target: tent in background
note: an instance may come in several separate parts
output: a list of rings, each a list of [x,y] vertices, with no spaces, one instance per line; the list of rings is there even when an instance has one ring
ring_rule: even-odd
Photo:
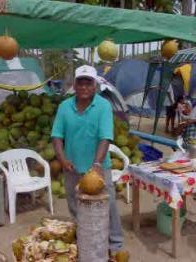
[[[130,113],[138,114],[141,113],[142,104],[147,75],[148,73],[149,63],[141,60],[131,59],[133,60],[127,59],[116,62],[105,75],[104,70],[99,70],[106,80],[113,84],[123,97],[130,110]],[[142,114],[146,116],[150,116],[155,114],[156,105],[157,89],[160,79],[160,72],[158,68],[154,75],[153,80],[153,85],[155,88],[149,93],[144,105],[143,109]]]
[[[160,117],[163,105],[166,95],[168,89],[174,75],[175,69],[179,66],[186,63],[190,63],[191,65],[192,70],[189,71],[190,76],[189,79],[189,83],[190,87],[188,93],[184,91],[184,92],[189,98],[195,100],[196,102],[196,97],[194,98],[193,96],[194,92],[196,96],[195,87],[195,82],[196,78],[195,76],[196,52],[196,48],[191,48],[189,49],[179,50],[178,52],[167,61],[162,58],[157,59],[157,61],[154,61],[150,64],[147,77],[146,82],[143,101],[142,106],[144,106],[144,104],[149,92],[150,92],[153,85],[153,80],[156,73],[157,68],[161,68],[160,80],[159,85],[158,95],[156,101],[156,110],[154,126],[153,130],[153,134],[155,133],[159,118]],[[183,82],[183,78],[182,76],[182,80]]]
[[[160,91],[160,87],[162,83],[163,79],[163,74],[165,74],[164,81],[168,80],[167,81],[167,86],[170,82],[174,91],[175,101],[184,94],[185,90],[183,88],[184,84],[183,80],[183,76],[178,74],[171,77],[175,68],[180,65],[181,62],[172,64],[167,62],[164,68],[162,62],[163,61],[155,62],[146,62],[141,60],[131,59],[133,60],[127,59],[116,62],[108,71],[108,66],[106,72],[103,67],[99,69],[100,74],[104,76],[104,78],[114,85],[124,98],[126,103],[129,107],[131,113],[138,114],[142,116],[151,116],[157,114],[157,109],[160,114],[164,113],[163,106],[163,100],[158,102],[157,101]],[[192,68],[189,72],[189,83],[186,84],[190,86],[189,95],[190,97],[196,96],[196,63],[193,62],[188,65]],[[178,55],[182,53],[188,51],[182,50],[178,52]],[[165,93],[160,96],[162,97],[164,95],[163,99],[165,98]],[[143,102],[144,95],[146,96]],[[195,52],[195,58],[196,56],[196,50]],[[195,51],[193,49],[191,52]],[[169,76],[166,75],[169,73]]]

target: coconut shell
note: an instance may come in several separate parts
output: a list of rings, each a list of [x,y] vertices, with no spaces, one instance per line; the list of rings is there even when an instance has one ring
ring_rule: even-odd
[[[79,186],[79,188],[82,192],[83,193],[91,195],[96,195],[100,193],[103,189],[105,185],[104,182],[103,178],[95,171],[89,171],[84,175],[80,181]]]

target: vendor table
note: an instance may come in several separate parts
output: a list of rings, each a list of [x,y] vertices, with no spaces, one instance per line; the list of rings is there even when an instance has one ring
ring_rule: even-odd
[[[176,258],[179,252],[181,239],[180,220],[180,208],[185,204],[186,200],[186,195],[191,194],[196,186],[196,172],[191,172],[180,174],[175,174],[169,171],[161,170],[159,167],[159,161],[150,162],[142,163],[138,165],[129,165],[129,173],[131,177],[133,186],[132,195],[132,199],[133,229],[136,233],[139,232],[140,226],[140,214],[139,191],[140,188],[148,191],[149,193],[154,194],[158,197],[163,197],[164,199],[173,210],[172,223],[172,256]]]

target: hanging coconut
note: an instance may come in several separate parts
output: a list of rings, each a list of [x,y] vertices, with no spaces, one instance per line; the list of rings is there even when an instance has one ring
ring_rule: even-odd
[[[109,61],[111,62],[116,60],[118,56],[118,48],[114,42],[110,40],[106,40],[104,41],[98,46],[97,51],[100,58],[105,61]]]
[[[161,47],[161,54],[164,58],[169,59],[178,51],[178,42],[177,44],[176,40],[168,40],[164,41]]]
[[[0,57],[6,60],[8,60],[12,59],[18,54],[19,48],[17,41],[13,38],[7,35],[3,35],[5,36],[0,36]]]
[[[91,195],[96,195],[100,193],[104,187],[104,181],[99,174],[95,171],[89,171],[83,176],[79,183],[79,188],[83,193]]]

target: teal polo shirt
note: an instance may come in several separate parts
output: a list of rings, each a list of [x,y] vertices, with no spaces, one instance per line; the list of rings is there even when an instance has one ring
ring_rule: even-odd
[[[76,104],[76,100],[75,96],[68,99],[62,102],[59,106],[53,125],[51,137],[55,138],[59,138],[64,140],[64,151],[67,159],[72,162],[77,172],[82,173],[86,172],[92,167],[93,163],[99,143],[104,139],[113,140],[113,114],[111,104],[106,99],[101,97],[100,95],[96,94],[93,99],[91,103],[82,113],[77,111]],[[111,167],[111,162],[109,153],[108,151],[106,157],[103,163],[103,168],[107,169]]]

